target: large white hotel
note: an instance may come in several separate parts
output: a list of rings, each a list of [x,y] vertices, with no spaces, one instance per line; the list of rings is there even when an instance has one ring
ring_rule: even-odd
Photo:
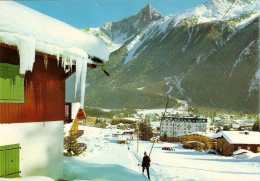
[[[179,136],[185,134],[196,132],[207,132],[209,129],[210,124],[207,118],[197,117],[176,117],[173,116],[169,117],[163,117],[161,118],[160,127],[160,140],[164,140],[166,135],[167,137],[167,141],[170,142],[178,142],[179,140]]]

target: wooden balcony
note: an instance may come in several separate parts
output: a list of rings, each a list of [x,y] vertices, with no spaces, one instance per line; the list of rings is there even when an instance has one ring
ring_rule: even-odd
[[[76,138],[78,138],[84,134],[84,130],[77,130],[79,131],[75,134]]]

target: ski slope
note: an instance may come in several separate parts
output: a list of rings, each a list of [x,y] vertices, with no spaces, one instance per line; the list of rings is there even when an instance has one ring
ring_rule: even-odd
[[[260,154],[254,154],[254,156],[249,159],[241,159],[241,157],[225,157],[218,155],[212,155],[205,152],[197,152],[194,150],[183,149],[181,144],[175,143],[156,143],[151,154],[151,166],[150,168],[151,180],[156,181],[171,181],[180,180],[184,181],[199,180],[207,181],[244,180],[256,181],[260,180]],[[152,143],[144,141],[140,141],[139,146],[139,150],[137,153],[137,141],[133,140],[129,145],[125,144],[117,144],[115,139],[111,136],[114,130],[82,126],[78,129],[83,129],[86,133],[81,137],[79,138],[79,142],[83,142],[87,144],[88,148],[86,152],[78,157],[65,158],[64,165],[64,169],[65,179],[74,180],[117,181],[147,180],[145,177],[141,176],[141,167],[137,165],[140,164],[143,156],[144,151],[150,152],[152,145]],[[167,151],[160,149],[164,146],[170,146],[174,147],[175,151]]]

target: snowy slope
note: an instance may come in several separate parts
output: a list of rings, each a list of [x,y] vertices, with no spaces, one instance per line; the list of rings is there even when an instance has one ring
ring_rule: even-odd
[[[184,180],[188,181],[192,180],[209,181],[225,181],[230,179],[239,181],[248,180],[260,180],[260,171],[259,154],[254,154],[248,159],[236,157],[224,157],[217,155],[211,155],[204,152],[196,152],[195,150],[183,149],[182,145],[174,143],[158,143],[160,144],[155,144],[151,153],[151,180],[161,181]],[[85,133],[82,137],[79,138],[79,142],[85,142],[88,146],[87,152],[78,157],[69,158],[65,158],[64,167],[65,179],[73,180],[118,181],[146,180],[147,179],[141,176],[141,167],[137,165],[142,161],[143,152],[147,151],[149,154],[152,147],[152,143],[144,141],[140,141],[139,147],[139,151],[137,152],[136,140],[132,140],[129,145],[121,145],[117,144],[115,139],[111,136],[114,130],[108,129],[103,129],[91,127],[81,126],[80,129],[84,129]],[[170,152],[161,149],[164,146],[169,146],[174,147],[175,151]]]
[[[245,180],[256,181],[260,179],[260,153],[247,153],[251,155],[236,155],[233,157],[225,157],[218,155],[207,154],[206,152],[198,152],[194,150],[186,149],[182,148],[182,145],[177,143],[156,143],[153,148],[151,154],[152,142],[140,141],[138,153],[137,150],[137,141],[133,140],[127,145],[121,144],[117,144],[115,139],[112,137],[112,133],[116,130],[108,129],[103,129],[85,126],[80,126],[79,129],[83,129],[85,134],[77,140],[86,143],[88,147],[86,151],[81,155],[77,157],[64,157],[64,180],[85,181],[131,181],[135,180],[142,181],[149,180],[141,175],[142,170],[140,166],[137,165],[141,163],[144,151],[150,154],[151,160],[150,174],[153,181],[226,181],[230,180],[243,181]],[[51,178],[42,177],[26,177],[14,179],[0,179],[2,181],[16,180],[19,181],[31,181],[35,178],[35,181],[51,181]],[[174,151],[161,150],[163,146],[173,147]]]
[[[141,175],[142,170],[140,166],[137,165],[141,163],[144,151],[150,154],[151,160],[150,175],[151,173],[151,180],[158,181],[203,181],[225,181],[230,180],[243,181],[245,180],[256,181],[260,179],[260,153],[256,154],[248,151],[246,155],[236,155],[233,157],[225,157],[218,155],[207,154],[206,152],[198,152],[194,150],[186,149],[182,148],[182,145],[177,143],[156,143],[153,148],[151,154],[152,142],[140,141],[138,153],[137,150],[137,141],[133,140],[127,145],[121,144],[117,144],[115,139],[112,137],[112,133],[116,130],[95,128],[95,127],[80,126],[79,129],[83,129],[85,134],[77,140],[80,142],[85,142],[89,148],[81,155],[77,157],[64,157],[64,179],[69,180],[80,181],[134,181],[132,180],[144,181],[148,179]],[[27,177],[12,179],[0,179],[2,181],[16,180],[19,181],[51,181],[51,178],[43,177],[37,176],[39,177]],[[173,147],[174,151],[161,150],[163,146]],[[239,154],[238,150],[235,154]]]

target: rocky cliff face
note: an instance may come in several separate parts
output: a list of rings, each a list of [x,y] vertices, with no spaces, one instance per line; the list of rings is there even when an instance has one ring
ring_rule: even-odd
[[[108,78],[95,70],[89,71],[88,80],[89,84],[86,95],[86,105],[114,108],[130,107],[135,108],[151,108],[164,107],[166,100],[165,95],[169,93],[174,103],[174,97],[186,100],[196,105],[239,111],[257,112],[259,103],[259,78],[260,74],[259,65],[259,2],[243,0],[232,1],[216,0],[211,0],[203,4],[183,12],[163,17],[149,5],[145,6],[140,12],[119,22],[109,23],[98,29],[86,29],[104,39],[111,48],[111,56],[106,68],[112,75]]]

